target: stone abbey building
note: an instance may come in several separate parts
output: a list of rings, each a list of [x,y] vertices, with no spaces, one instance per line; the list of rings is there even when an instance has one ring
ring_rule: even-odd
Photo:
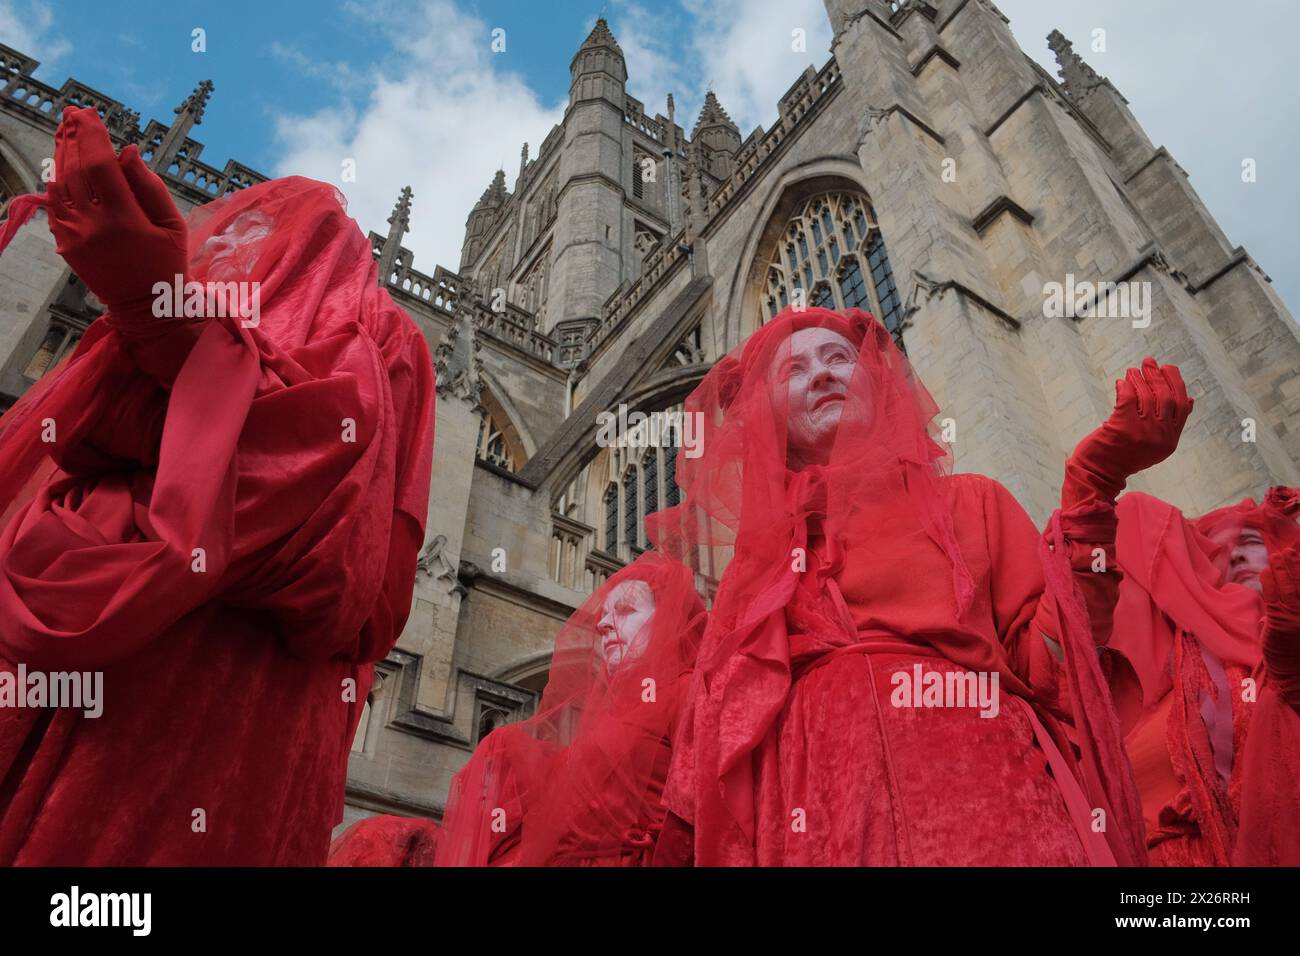
[[[1198,513],[1300,478],[1300,329],[1257,264],[1222,232],[1172,155],[1149,139],[1121,93],[1053,33],[1059,77],[1027,58],[991,0],[825,0],[835,39],[825,62],[792,78],[773,126],[742,133],[711,93],[689,135],[676,119],[671,95],[654,115],[626,92],[626,61],[603,19],[572,57],[568,109],[533,156],[525,144],[512,189],[499,170],[468,215],[460,263],[418,272],[402,237],[418,208],[404,189],[383,233],[370,233],[382,282],[425,332],[436,357],[439,401],[428,533],[407,630],[378,672],[349,768],[348,820],[376,811],[439,816],[451,776],[489,729],[529,713],[545,683],[554,633],[592,588],[645,547],[643,516],[680,499],[671,453],[598,442],[598,412],[674,410],[719,357],[789,302],[868,307],[888,324],[943,410],[958,470],[987,473],[1005,483],[1039,522],[1055,507],[1064,460],[1079,438],[1109,414],[1117,376],[1148,354],[1181,367],[1197,406],[1176,456],[1131,484]],[[208,166],[191,134],[209,102],[211,83],[200,84],[166,127],[71,79],[58,90],[33,79],[34,60],[0,45],[0,200],[39,188],[59,112],[65,105],[96,105],[120,145],[136,141],[184,210],[265,178],[237,162]],[[72,347],[99,309],[57,256],[46,228],[24,228],[0,264],[0,408],[7,407]],[[1136,282],[1149,309],[1144,319],[1112,314],[1116,296],[1062,315],[1045,308],[1049,288]],[[701,590],[714,587],[726,555],[696,555]]]

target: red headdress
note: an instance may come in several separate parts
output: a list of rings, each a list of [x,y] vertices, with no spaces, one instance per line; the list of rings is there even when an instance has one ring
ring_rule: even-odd
[[[548,682],[534,717],[497,729],[485,739],[452,784],[438,850],[438,865],[481,865],[504,862],[533,866],[645,861],[662,819],[661,797],[676,719],[686,693],[706,615],[689,568],[651,550],[610,578],[571,616],[557,636]],[[620,625],[623,616],[650,608],[654,614],[615,660],[602,646],[630,637]]]
[[[1300,542],[1300,490],[1279,486],[1269,490],[1260,504],[1249,498],[1189,521],[1174,507],[1142,493],[1129,493],[1120,498],[1117,553],[1125,578],[1116,615],[1117,626],[1109,647],[1122,654],[1133,667],[1148,706],[1171,688],[1168,661],[1174,633],[1164,619],[1193,634],[1220,661],[1252,668],[1260,662],[1260,623],[1262,607],[1258,593],[1224,580],[1231,549],[1212,542],[1211,535],[1250,528],[1260,531],[1270,554]]]

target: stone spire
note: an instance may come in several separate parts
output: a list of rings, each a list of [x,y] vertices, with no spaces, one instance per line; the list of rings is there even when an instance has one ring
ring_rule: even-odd
[[[162,140],[153,157],[151,165],[158,172],[165,172],[180,149],[194,126],[199,125],[208,101],[214,89],[214,83],[209,79],[201,82],[187,99],[174,110],[177,117],[163,136]]]
[[[603,17],[598,19],[594,28],[571,60],[570,71],[571,76],[570,103],[590,99],[605,99],[614,104],[621,110],[624,104],[627,69],[623,53]]]
[[[693,141],[688,144],[682,191],[687,200],[685,223],[685,243],[693,247],[696,238],[703,227],[707,218],[707,203],[704,195],[700,155],[702,147],[698,142]]]
[[[509,193],[506,188],[504,170],[498,169],[492,181],[470,212],[466,221],[466,234],[461,256],[460,269],[465,270],[477,259],[498,219],[503,206],[509,198]]]
[[[516,187],[517,191],[522,185],[528,163],[529,144],[525,142],[521,146],[520,164]]]
[[[712,90],[708,91],[691,138],[692,143],[703,148],[696,158],[697,165],[718,179],[728,179],[734,168],[734,158],[741,146],[742,139],[738,128],[720,104]]]
[[[394,270],[404,234],[409,231],[409,222],[411,202],[413,195],[410,185],[402,188],[393,212],[388,219],[390,229],[382,247],[379,268],[379,280],[381,288],[386,286]]]
[[[622,59],[623,53],[619,45],[611,32],[605,19],[601,16],[597,21],[592,31],[579,49],[578,53],[593,49],[602,48],[608,49]]]
[[[692,139],[703,130],[718,128],[724,128],[739,136],[739,129],[726,112],[721,106],[715,94],[711,90],[706,93],[705,101],[692,134]]]
[[[498,168],[491,183],[474,207],[475,211],[498,208],[505,203],[509,195],[505,185],[504,170]]]
[[[1095,72],[1092,67],[1073,51],[1073,44],[1058,30],[1053,30],[1048,36],[1049,48],[1055,53],[1064,90],[1073,98],[1080,98],[1096,87],[1104,84],[1114,89],[1109,80]]]

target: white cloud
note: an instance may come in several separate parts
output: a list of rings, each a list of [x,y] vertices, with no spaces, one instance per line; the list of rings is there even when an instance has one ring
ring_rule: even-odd
[[[692,43],[693,66],[746,137],[758,123],[769,129],[777,119],[777,103],[808,65],[819,69],[830,59],[831,30],[823,0],[683,0],[695,20]],[[804,51],[794,51],[794,30],[804,30]]]
[[[521,40],[507,32],[505,53],[491,51],[493,23],[444,0],[421,0],[413,7],[390,0],[348,0],[343,9],[362,28],[383,34],[394,55],[370,67],[314,61],[298,47],[274,42],[271,53],[304,73],[330,83],[340,94],[339,104],[310,115],[282,114],[275,117],[278,161],[272,175],[300,174],[337,184],[348,197],[350,211],[363,228],[382,232],[402,185],[412,185],[414,196],[411,230],[403,242],[415,252],[415,268],[431,274],[435,265],[458,268],[464,220],[498,168],[506,170],[507,186],[514,188],[520,147],[527,140],[533,157],[551,128],[562,119],[564,103],[544,104],[511,68],[510,44]],[[821,0],[725,0],[713,5],[688,0],[684,18],[629,0],[623,0],[606,16],[628,62],[629,89],[652,113],[666,112],[665,94],[674,92],[678,123],[691,132],[709,83],[745,137],[756,123],[772,124],[778,100],[805,67],[822,65],[829,56],[830,30]],[[807,30],[807,52],[791,52],[793,29]],[[357,181],[339,182],[345,159],[356,161]],[[556,70],[565,70],[568,59],[557,55]]]
[[[0,37],[6,45],[41,61],[44,69],[69,53],[72,48],[69,41],[50,32],[56,19],[50,5],[42,0],[0,0]]]
[[[336,90],[346,93],[354,93],[363,89],[370,80],[365,73],[353,68],[348,62],[321,63],[313,60],[296,47],[274,40],[270,45],[270,51],[275,58],[291,66],[302,75],[321,80]]]
[[[346,4],[345,10],[363,26],[383,31],[397,55],[370,71],[371,89],[356,106],[346,101],[311,115],[280,115],[275,119],[279,158],[274,175],[298,174],[337,184],[349,199],[349,211],[364,229],[383,232],[402,186],[411,185],[414,195],[411,228],[403,243],[415,253],[414,268],[431,275],[435,265],[458,268],[465,219],[498,168],[505,168],[508,187],[514,188],[520,149],[525,140],[535,158],[542,140],[562,117],[563,104],[545,106],[510,67],[510,35],[504,54],[491,52],[491,25],[444,0],[424,0],[413,7],[388,0]],[[356,160],[356,182],[339,182],[344,159]]]
[[[666,113],[666,95],[672,92],[679,111],[675,117],[679,125],[685,125],[681,110],[685,102],[702,102],[702,81],[690,64],[683,62],[672,46],[677,36],[674,22],[662,8],[652,9],[633,2],[618,2],[615,11],[607,16],[611,31],[623,52],[628,74],[627,92],[644,103],[648,114]],[[592,15],[586,25],[584,36],[594,28],[596,18]]]
[[[809,65],[819,69],[830,57],[831,30],[822,0],[682,0],[684,13],[679,16],[659,6],[646,6],[631,0],[617,0],[607,18],[627,62],[629,92],[645,104],[650,115],[666,112],[666,93],[674,93],[677,123],[690,135],[708,90],[712,90],[738,127],[743,139],[760,123],[767,129],[776,121],[778,100]],[[796,29],[803,31],[803,51],[793,49]]]

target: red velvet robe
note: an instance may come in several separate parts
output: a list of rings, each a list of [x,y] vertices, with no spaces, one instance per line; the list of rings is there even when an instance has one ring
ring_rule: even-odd
[[[773,725],[756,743],[752,760],[755,859],[757,865],[1113,865],[1114,857],[1093,825],[1092,807],[1076,778],[1075,756],[1061,720],[1070,710],[1062,670],[1041,636],[1061,637],[1058,602],[1047,592],[1039,554],[1040,533],[1010,493],[997,482],[979,475],[960,475],[941,481],[962,554],[975,582],[975,602],[965,624],[959,623],[948,558],[917,524],[911,510],[890,502],[859,501],[843,535],[849,549],[834,579],[858,633],[857,643],[841,644],[843,630],[805,610],[816,606],[796,596],[784,613],[789,636],[790,689]],[[1000,709],[996,717],[980,717],[978,707],[893,707],[894,674],[913,675],[916,664],[925,672],[998,671]],[[1091,547],[1071,546],[1071,562],[1099,620],[1107,624],[1115,577],[1091,573]],[[691,767],[675,762],[667,803],[674,817],[692,818]],[[749,863],[741,844],[726,843],[711,864]],[[666,857],[683,842],[671,822],[656,863],[683,863]],[[751,733],[750,727],[724,719],[718,730],[722,737]],[[823,551],[814,536],[808,571]],[[1109,827],[1132,825],[1132,821],[1109,820]]]
[[[93,719],[74,709],[0,708],[0,865],[322,865],[342,809],[347,758],[375,661],[385,656],[405,624],[426,514],[433,432],[433,374],[428,348],[419,330],[380,287],[369,244],[330,186],[292,177],[250,188],[226,200],[230,208],[271,208],[294,228],[256,265],[262,286],[261,324],[249,329],[234,319],[204,319],[174,382],[154,381],[155,352],[177,347],[170,336],[151,337],[149,321],[109,315],[93,323],[61,380],[42,397],[58,420],[60,438],[24,493],[0,504],[0,670],[103,671],[103,716]]]
[[[331,843],[327,865],[332,867],[433,867],[440,827],[433,820],[387,815],[377,815],[357,821]]]
[[[1127,747],[1141,792],[1151,863],[1157,866],[1300,865],[1300,787],[1295,784],[1300,766],[1300,718],[1260,656],[1264,608],[1259,593],[1225,581],[1214,561],[1216,549],[1174,506],[1145,494],[1129,493],[1120,500],[1119,558],[1125,571],[1112,646],[1131,666],[1115,674],[1115,697],[1125,717]]]

